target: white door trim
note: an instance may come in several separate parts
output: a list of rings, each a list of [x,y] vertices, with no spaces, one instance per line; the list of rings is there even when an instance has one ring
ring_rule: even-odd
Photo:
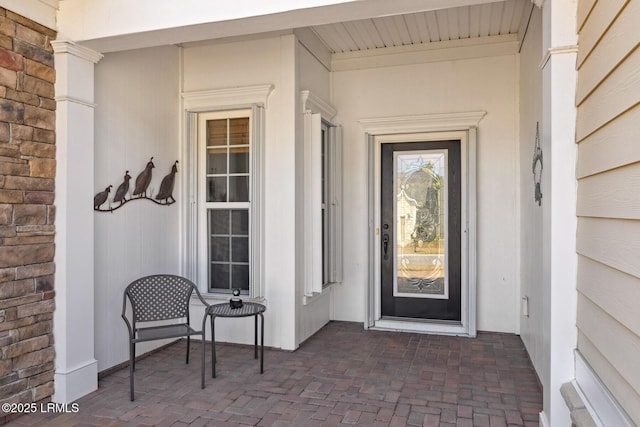
[[[365,119],[359,121],[364,129],[369,161],[368,180],[369,212],[369,278],[365,296],[367,309],[364,324],[365,328],[370,328],[429,333],[470,336],[476,336],[476,166],[476,145],[478,124],[486,112],[467,112],[462,113]],[[380,162],[381,144],[413,141],[459,139],[461,143],[462,195],[462,241],[461,252],[462,274],[462,318],[460,324],[436,322],[385,320],[381,319],[380,300],[380,241],[379,237],[380,223]]]

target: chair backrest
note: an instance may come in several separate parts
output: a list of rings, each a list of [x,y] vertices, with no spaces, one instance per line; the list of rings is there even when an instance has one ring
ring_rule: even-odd
[[[183,277],[172,275],[153,275],[137,279],[126,287],[125,294],[129,299],[132,307],[133,321],[138,322],[165,320],[188,317],[189,313],[189,301],[194,290],[198,292],[194,283]]]

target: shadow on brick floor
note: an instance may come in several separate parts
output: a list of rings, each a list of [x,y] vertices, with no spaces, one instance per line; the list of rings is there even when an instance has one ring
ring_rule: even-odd
[[[7,424],[14,426],[319,426],[538,426],[538,415],[542,408],[542,393],[533,368],[520,337],[511,334],[479,333],[476,339],[408,333],[365,331],[359,323],[330,322],[294,352],[265,349],[265,373],[259,375],[259,362],[253,358],[253,347],[218,344],[217,379],[211,379],[210,354],[207,350],[207,377],[205,390],[200,389],[200,342],[192,342],[192,362],[184,365],[185,341],[180,341],[140,361],[136,366],[136,401],[129,401],[128,369],[119,370],[100,380],[98,391],[79,399],[77,413],[39,413],[22,416]]]

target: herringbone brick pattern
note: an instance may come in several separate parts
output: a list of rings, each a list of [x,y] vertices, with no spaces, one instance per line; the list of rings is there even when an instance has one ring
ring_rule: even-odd
[[[251,347],[218,344],[217,379],[210,378],[210,355],[207,351],[207,384],[204,390],[200,389],[200,342],[192,343],[192,363],[184,365],[184,340],[139,361],[136,372],[136,400],[130,403],[127,368],[101,379],[98,391],[79,400],[80,411],[75,414],[32,414],[13,421],[12,425],[89,426],[336,426],[538,426],[538,414],[542,409],[542,393],[523,344],[517,335],[480,332],[476,339],[363,330],[361,323],[331,322],[294,352],[265,350],[265,372],[261,375]]]

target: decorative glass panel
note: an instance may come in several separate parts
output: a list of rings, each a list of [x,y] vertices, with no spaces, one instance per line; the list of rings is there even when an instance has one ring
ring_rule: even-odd
[[[395,262],[394,296],[401,296],[448,299],[447,258],[447,194],[448,190],[447,173],[447,150],[430,150],[424,152],[394,153],[394,187],[395,243],[396,247]]]

